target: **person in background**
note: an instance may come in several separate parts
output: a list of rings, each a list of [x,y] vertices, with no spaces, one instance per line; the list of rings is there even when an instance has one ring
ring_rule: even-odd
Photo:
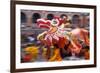
[[[66,28],[71,27],[71,21],[68,17],[67,15],[63,14],[61,16],[62,21],[63,19],[62,27]]]

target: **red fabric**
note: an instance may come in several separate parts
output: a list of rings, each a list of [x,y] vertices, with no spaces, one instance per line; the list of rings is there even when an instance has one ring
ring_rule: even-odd
[[[53,20],[42,19],[38,19],[37,21],[37,25],[41,28],[50,28],[51,24],[52,26],[51,21]],[[55,20],[56,18],[59,22],[58,26],[60,26],[63,22],[63,20],[59,17],[54,17]]]
[[[41,28],[50,28],[51,22],[49,20],[43,19],[38,19],[37,21],[37,25]]]

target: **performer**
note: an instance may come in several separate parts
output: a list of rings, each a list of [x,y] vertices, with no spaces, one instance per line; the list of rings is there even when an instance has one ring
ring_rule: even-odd
[[[57,58],[55,56],[59,57],[58,56],[60,57],[61,55],[60,54],[60,48],[64,48],[64,47],[66,43],[66,39],[65,34],[66,36],[67,31],[64,31],[62,26],[61,26],[63,21],[62,20],[61,18],[57,17],[55,17],[55,18],[50,21],[51,20],[39,19],[37,20],[38,24],[39,27],[42,28],[46,28],[49,30],[42,32],[44,33],[39,34],[37,38],[39,40],[47,46],[48,46],[48,51],[47,49],[48,57],[49,61],[51,61],[55,58],[53,57]],[[59,48],[59,49],[57,48],[55,49],[51,48],[52,45],[53,47],[55,43]],[[52,49],[54,53],[52,57],[51,58],[50,53],[52,53],[52,50],[51,52]]]

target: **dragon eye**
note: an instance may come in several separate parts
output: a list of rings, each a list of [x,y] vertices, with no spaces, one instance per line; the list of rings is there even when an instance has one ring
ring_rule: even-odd
[[[55,20],[54,19],[53,24],[57,24],[57,21]]]
[[[51,23],[53,26],[57,26],[59,22],[58,21],[57,19],[53,19]]]

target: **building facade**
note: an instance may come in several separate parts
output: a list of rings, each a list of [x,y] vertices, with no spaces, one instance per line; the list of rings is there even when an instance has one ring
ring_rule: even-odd
[[[46,30],[47,29],[42,29],[38,28],[37,23],[37,21],[36,23],[37,19],[42,18],[50,20],[52,20],[54,16],[56,16],[60,17],[64,14],[68,16],[68,17],[71,21],[72,28],[73,27],[81,27],[89,30],[89,13],[74,12],[68,12],[54,11],[46,11],[42,10],[44,11],[36,10],[21,10],[21,30],[22,32],[20,33],[29,35],[33,34],[37,35],[38,34]]]

